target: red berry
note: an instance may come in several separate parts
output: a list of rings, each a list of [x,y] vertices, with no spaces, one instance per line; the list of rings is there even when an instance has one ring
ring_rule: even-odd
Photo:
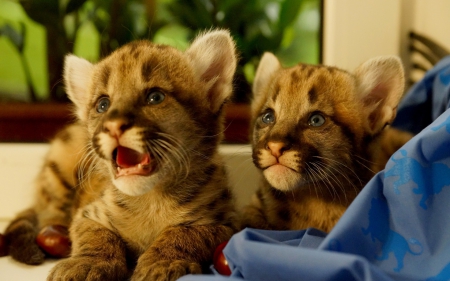
[[[39,233],[36,239],[36,243],[48,254],[54,257],[59,258],[64,258],[69,256],[71,249],[71,242],[68,233],[67,227],[60,225],[50,225],[43,228]]]
[[[0,234],[0,257],[2,257],[8,255],[8,249],[5,236],[2,234]]]
[[[225,241],[218,245],[214,252],[213,261],[214,267],[217,271],[219,273],[223,275],[227,275],[227,276],[231,275],[231,271],[229,267],[228,262],[225,257],[223,253],[223,248],[227,245],[228,241]]]

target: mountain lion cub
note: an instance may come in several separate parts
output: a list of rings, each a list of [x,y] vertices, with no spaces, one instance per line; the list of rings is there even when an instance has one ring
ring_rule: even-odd
[[[389,156],[411,137],[408,133],[385,127],[392,122],[396,114],[396,108],[403,94],[404,84],[403,68],[399,59],[394,57],[381,57],[370,60],[358,67],[353,74],[333,67],[300,64],[290,68],[282,68],[277,58],[272,53],[265,53],[258,67],[253,87],[254,99],[252,106],[253,130],[252,136],[253,156],[254,163],[262,172],[263,178],[251,204],[244,209],[244,226],[267,229],[287,230],[301,229],[313,227],[329,232],[355,197],[376,171],[383,167]]]
[[[43,262],[44,254],[35,242],[38,231],[47,225],[70,226],[72,249],[70,257],[59,262],[51,271],[48,280],[141,280],[174,280],[187,273],[201,273],[203,268],[211,263],[215,246],[231,237],[237,229],[233,198],[228,185],[224,165],[218,152],[223,130],[223,106],[232,93],[232,81],[236,65],[235,45],[227,31],[217,30],[200,35],[184,53],[173,48],[144,41],[137,41],[127,44],[96,64],[71,55],[66,56],[64,77],[68,94],[74,104],[78,122],[59,134],[53,142],[41,173],[37,181],[37,195],[34,206],[20,214],[6,230],[10,254],[17,260],[31,264]]]

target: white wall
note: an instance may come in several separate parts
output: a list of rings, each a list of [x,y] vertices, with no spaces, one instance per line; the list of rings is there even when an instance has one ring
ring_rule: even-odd
[[[426,34],[450,50],[450,0],[402,0],[406,3],[414,7],[414,19],[412,23],[412,26],[415,31]]]
[[[380,55],[397,54],[400,47],[400,2],[396,0],[324,0],[324,16],[323,57],[323,63],[340,67],[351,71],[356,68],[359,64],[372,57]]]
[[[412,58],[409,54],[409,45],[408,40],[410,30],[424,35],[428,37],[444,47],[450,51],[450,1],[446,0],[401,0],[402,4],[401,29],[401,47],[399,53],[403,60],[407,70],[410,67]],[[432,66],[421,57],[416,55],[413,60],[416,61],[422,61],[426,65]],[[412,73],[412,77],[418,80],[423,76],[423,73]]]
[[[391,54],[401,56],[407,68],[409,66],[408,43],[408,35],[411,30],[427,35],[450,50],[450,0],[324,0],[324,10],[323,63],[340,67],[351,71],[361,63],[374,56]]]

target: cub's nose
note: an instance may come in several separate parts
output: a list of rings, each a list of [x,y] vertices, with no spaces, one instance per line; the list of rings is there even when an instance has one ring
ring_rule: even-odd
[[[268,142],[266,146],[266,149],[269,150],[274,157],[278,158],[286,151],[290,149],[290,145],[286,143],[282,142]]]
[[[113,137],[120,137],[127,129],[131,127],[130,123],[123,119],[114,119],[116,120],[111,120],[104,122],[103,127],[103,131],[106,132]]]

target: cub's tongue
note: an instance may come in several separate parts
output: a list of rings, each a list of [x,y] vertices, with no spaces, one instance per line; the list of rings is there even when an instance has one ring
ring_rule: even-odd
[[[143,166],[148,165],[150,162],[150,157],[148,153],[143,154],[139,152],[129,148],[121,146],[120,145],[117,149],[116,164],[121,168],[128,168],[132,167],[137,166],[140,164]]]

